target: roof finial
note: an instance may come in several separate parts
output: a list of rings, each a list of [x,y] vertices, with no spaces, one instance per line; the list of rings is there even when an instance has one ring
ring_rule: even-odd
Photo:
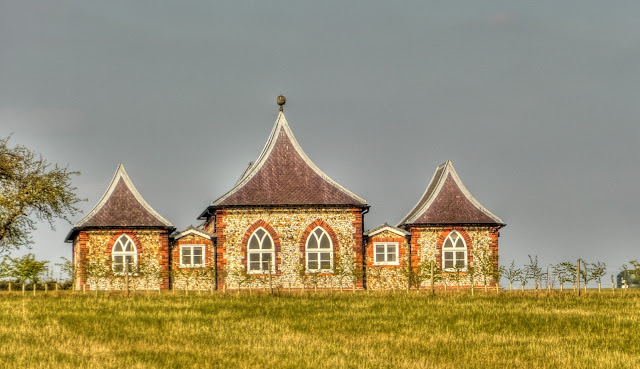
[[[280,111],[283,111],[283,106],[286,102],[286,100],[285,96],[281,95],[280,94],[277,98],[277,104],[280,105]]]

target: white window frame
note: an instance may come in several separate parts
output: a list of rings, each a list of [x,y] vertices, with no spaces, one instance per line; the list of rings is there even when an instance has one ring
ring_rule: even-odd
[[[334,251],[334,247],[333,242],[328,232],[323,228],[324,227],[319,226],[312,230],[307,238],[305,245],[305,268],[307,273],[333,273]],[[328,269],[324,269],[320,268],[321,264],[321,254],[325,254],[329,252],[329,260],[330,264]],[[316,255],[317,260],[319,269],[313,269],[309,268],[310,259],[310,255]],[[319,247],[322,236],[326,236],[329,241],[329,249]],[[313,238],[316,242],[318,248],[309,249],[309,243]],[[316,235],[316,230],[323,230],[320,236]]]
[[[206,249],[204,244],[186,244],[184,245],[180,245],[180,251],[179,255],[180,261],[180,268],[200,268],[206,266],[205,255],[205,251]],[[194,264],[193,261],[193,255],[194,257],[193,250],[197,248],[202,250],[201,257],[202,255],[202,264]],[[183,264],[183,253],[185,249],[190,249],[190,253],[191,263],[187,264]]]
[[[246,265],[248,274],[264,274],[270,272],[264,269],[254,270],[250,270],[251,258],[251,254],[260,254],[260,260],[259,262],[262,267],[263,259],[263,255],[267,254],[271,254],[271,273],[274,274],[276,273],[275,256],[275,244],[271,235],[265,228],[259,226],[251,235],[247,243],[247,261]],[[249,248],[251,241],[254,237],[258,240],[260,247],[259,249],[251,249]],[[268,239],[271,244],[271,249],[263,249],[264,241]],[[262,229],[265,233],[261,239],[258,237],[257,232]]]
[[[464,252],[463,257],[464,265],[462,268],[458,268],[459,271],[467,271],[468,259],[467,246],[463,236],[458,231],[454,230],[448,234],[443,243],[442,250],[442,270],[449,272],[455,272],[455,266],[458,260],[457,255],[458,252]],[[445,258],[446,252],[452,252],[453,254],[452,262],[454,266],[449,268],[445,267],[446,261],[449,260]],[[462,240],[463,248],[456,247],[457,240]],[[452,247],[446,247],[447,240],[451,240]],[[453,234],[457,234],[455,241],[452,236]]]
[[[135,243],[129,235],[123,234],[115,241],[112,250],[112,269],[116,275],[125,275],[127,257],[132,257],[133,261],[131,264],[134,270],[129,270],[129,275],[133,275],[138,263],[137,248]],[[127,243],[131,244],[133,251],[125,251]],[[122,263],[116,263],[115,260],[116,257],[122,257],[123,259]],[[122,271],[117,271],[115,266],[120,264],[122,265]],[[122,251],[114,251],[119,244],[121,247]]]
[[[399,242],[373,242],[373,265],[395,265],[395,266],[399,265]],[[384,246],[384,251],[383,253],[385,261],[379,262],[377,260],[377,246]],[[395,261],[388,261],[389,252],[389,248],[394,248],[395,257]]]

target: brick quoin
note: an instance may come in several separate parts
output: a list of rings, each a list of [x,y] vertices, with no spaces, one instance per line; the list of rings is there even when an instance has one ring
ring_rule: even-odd
[[[225,230],[226,224],[224,220],[227,214],[225,210],[220,209],[215,211],[215,235],[216,233],[215,245],[217,276],[218,281],[217,284],[219,286],[224,285],[225,281],[225,275],[228,271],[226,265],[226,260],[224,256],[226,249],[226,243]]]

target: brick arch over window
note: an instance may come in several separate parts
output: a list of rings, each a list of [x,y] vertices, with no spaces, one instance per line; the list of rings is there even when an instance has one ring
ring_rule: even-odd
[[[244,269],[247,270],[248,247],[248,243],[250,238],[257,229],[262,228],[266,230],[271,237],[273,241],[274,245],[275,261],[275,275],[281,275],[280,266],[281,261],[280,254],[281,249],[280,242],[277,232],[266,221],[259,219],[248,228],[243,237],[241,241],[242,264]]]
[[[446,227],[439,235],[437,239],[437,258],[436,262],[442,265],[443,254],[442,253],[443,245],[446,239],[452,231],[456,231],[463,239],[466,245],[466,249],[467,257],[466,265],[468,265],[473,261],[473,257],[471,252],[472,248],[472,244],[471,240],[466,231],[464,227]]]
[[[105,250],[110,256],[116,241],[123,235],[127,236],[132,240],[135,245],[137,256],[139,260],[141,254],[144,253],[145,245],[138,239],[137,234],[134,230],[117,230],[107,244]]]
[[[320,227],[326,231],[330,238],[332,242],[334,259],[334,266],[339,248],[337,237],[333,229],[326,222],[321,219],[317,219],[309,224],[306,228],[301,237],[299,241],[300,255],[302,262],[306,269],[307,262],[305,249],[307,241],[312,231],[313,231],[318,227]]]

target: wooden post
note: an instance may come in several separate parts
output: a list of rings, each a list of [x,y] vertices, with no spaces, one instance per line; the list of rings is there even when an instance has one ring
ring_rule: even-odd
[[[33,296],[36,296],[36,286],[37,286],[35,282],[33,284]]]
[[[12,291],[12,283],[10,280],[8,283],[8,292],[11,293]]]
[[[48,291],[48,283],[46,283],[45,282],[44,287],[45,295]]]
[[[26,285],[24,281],[22,284],[22,295],[25,296],[26,290]]]
[[[580,295],[580,259],[578,259],[577,262],[577,275],[576,279],[577,293],[579,297]]]
[[[82,286],[83,294],[86,294],[86,284],[83,284]]]
[[[127,257],[125,255],[124,259],[125,265],[125,281],[126,295],[129,296],[129,266]]]
[[[270,260],[268,264],[269,272],[269,281],[270,293],[273,294],[272,274],[272,269],[271,262]],[[331,280],[331,291],[333,288],[333,280]]]
[[[615,293],[614,276],[612,275],[611,275],[611,283],[612,293]]]
[[[59,290],[59,286],[57,282],[55,282],[55,291],[57,294]]]
[[[435,292],[434,279],[434,264],[433,259],[430,263],[430,280],[431,292],[432,296]],[[419,290],[419,285],[418,288]]]

